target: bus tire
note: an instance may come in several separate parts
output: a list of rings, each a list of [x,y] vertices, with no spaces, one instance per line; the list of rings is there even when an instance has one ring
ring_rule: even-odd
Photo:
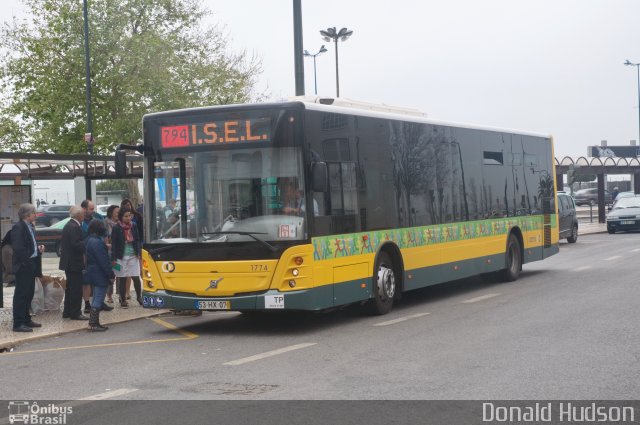
[[[509,236],[507,243],[507,247],[505,257],[505,268],[499,272],[502,281],[511,282],[517,280],[520,274],[522,267],[522,251],[517,237],[512,232]]]
[[[373,298],[367,302],[366,307],[369,314],[376,315],[383,315],[388,313],[392,308],[394,299],[397,289],[396,275],[391,258],[387,252],[381,251],[378,256],[374,270],[373,283]]]

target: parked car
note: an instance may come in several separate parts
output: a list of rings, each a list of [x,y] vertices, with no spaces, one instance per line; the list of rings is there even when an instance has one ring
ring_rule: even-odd
[[[101,204],[103,205],[98,205],[96,208],[96,212],[97,212],[106,218],[108,209],[109,208],[111,204]]]
[[[635,193],[632,191],[626,191],[624,192],[620,192],[613,201],[615,202],[616,201],[619,199],[626,197],[631,197],[635,196]]]
[[[36,226],[50,226],[64,219],[69,217],[69,211],[72,206],[70,205],[62,205],[52,204],[43,206],[37,209],[36,218]]]
[[[636,195],[631,197],[624,197],[616,201],[606,218],[607,230],[610,234],[614,234],[617,231],[640,230],[640,195]]]
[[[564,192],[558,192],[558,203],[559,225],[559,238],[562,239],[566,238],[569,243],[576,243],[578,236],[578,222],[574,199],[568,194]]]
[[[63,228],[70,219],[69,217],[68,217],[48,227],[36,227],[35,233],[36,235],[36,240],[38,244],[44,244],[46,252],[55,252],[59,257],[61,254],[61,241]]]
[[[584,205],[596,205],[598,201],[598,192],[597,188],[589,188],[583,189],[574,192],[573,197],[575,201],[575,204],[579,206]],[[612,204],[612,197],[611,193],[605,190],[604,196],[605,204]]]

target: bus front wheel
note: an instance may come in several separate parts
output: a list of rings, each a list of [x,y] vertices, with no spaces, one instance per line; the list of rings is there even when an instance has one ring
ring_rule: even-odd
[[[396,278],[393,263],[388,253],[384,251],[379,253],[374,271],[373,282],[373,298],[367,302],[367,308],[369,313],[375,315],[383,315],[387,313],[392,309],[394,297],[397,289],[396,282]]]
[[[505,267],[501,272],[501,277],[503,281],[509,282],[517,280],[520,274],[522,267],[522,251],[517,237],[513,233],[509,235],[507,245],[505,263]]]

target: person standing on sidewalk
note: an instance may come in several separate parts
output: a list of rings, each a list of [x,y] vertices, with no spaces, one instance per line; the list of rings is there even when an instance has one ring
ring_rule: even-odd
[[[82,237],[81,221],[84,219],[84,212],[82,208],[78,206],[73,206],[70,210],[70,216],[71,218],[63,228],[61,240],[61,255],[59,264],[59,268],[65,272],[67,282],[67,286],[65,292],[63,318],[70,318],[73,320],[88,320],[88,317],[82,315],[82,272],[84,268],[84,264],[85,244]]]
[[[111,236],[113,228],[117,224],[120,207],[116,205],[110,205],[107,211],[107,215],[104,221],[106,226],[106,235],[105,239],[109,253],[109,257],[111,258]],[[107,300],[109,303],[113,303],[113,283],[109,285],[107,292]]]
[[[3,271],[3,283],[7,283],[9,287],[10,286],[15,286],[15,275],[13,272],[12,260],[13,256],[13,248],[11,244],[11,229],[6,234],[4,238],[1,242],[2,261]]]
[[[80,205],[84,212],[84,219],[81,221],[82,235],[84,241],[89,235],[88,228],[90,223],[94,220],[103,220],[104,218],[102,215],[95,211],[96,206],[91,200],[87,199],[82,201]],[[82,281],[82,296],[85,304],[84,313],[89,314],[91,308],[90,301],[92,287],[90,282]]]
[[[100,312],[103,308],[108,311],[112,309],[111,307],[105,308],[104,300],[108,288],[111,284],[111,280],[115,278],[108,252],[104,239],[106,232],[106,227],[103,221],[99,220],[93,220],[89,225],[88,231],[89,235],[86,241],[87,273],[87,278],[91,283],[93,291],[89,322],[89,330],[94,331],[104,331],[108,328],[101,325],[99,319]]]
[[[34,205],[26,203],[21,205],[18,211],[19,221],[11,228],[11,233],[13,252],[12,265],[16,280],[13,302],[13,332],[33,332],[33,328],[41,327],[41,324],[34,322],[28,312],[34,295],[35,279],[39,266],[40,256],[44,249],[43,245],[37,246],[33,224],[36,218],[36,209]]]
[[[124,208],[121,208],[118,215],[119,221],[112,231],[112,253],[111,255],[112,263],[115,267],[115,273],[119,289],[121,308],[128,308],[126,293],[126,283],[128,276],[133,280],[135,289],[137,293],[137,300],[142,306],[141,291],[140,267],[141,245],[136,225],[132,220],[132,212]]]
[[[132,214],[132,221],[135,225],[137,229],[140,246],[142,245],[144,239],[144,235],[143,218],[142,214],[134,209],[133,204],[131,200],[126,198],[121,201],[120,207],[131,212]],[[130,278],[127,278],[125,282],[124,286],[126,290],[126,299],[129,300],[130,298]],[[142,269],[142,265],[140,264],[139,269]],[[141,256],[140,258],[140,263],[141,263]]]

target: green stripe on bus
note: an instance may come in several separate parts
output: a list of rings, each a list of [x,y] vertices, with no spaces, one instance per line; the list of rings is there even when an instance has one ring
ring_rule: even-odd
[[[314,247],[314,260],[319,261],[377,252],[380,245],[391,240],[402,249],[452,242],[504,235],[513,227],[519,227],[523,232],[534,231],[543,231],[543,215],[532,216],[514,217],[424,226],[347,234],[327,236],[312,238],[312,243]],[[557,221],[554,213],[550,217],[551,228],[557,228]]]

